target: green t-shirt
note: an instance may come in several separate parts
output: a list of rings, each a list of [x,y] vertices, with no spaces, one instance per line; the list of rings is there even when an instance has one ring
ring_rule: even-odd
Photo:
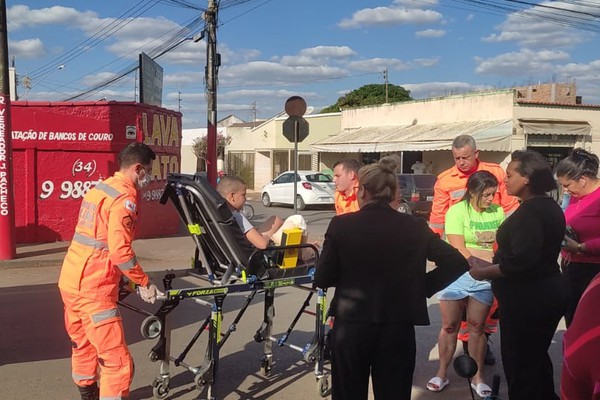
[[[466,247],[487,250],[491,250],[496,237],[496,231],[505,218],[504,212],[501,206],[493,204],[487,209],[482,212],[478,212],[473,209],[468,201],[462,201],[448,208],[445,218],[445,234],[464,235]]]

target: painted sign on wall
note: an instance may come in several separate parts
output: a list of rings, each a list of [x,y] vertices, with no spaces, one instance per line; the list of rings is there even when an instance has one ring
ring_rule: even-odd
[[[181,114],[157,107],[133,103],[111,102],[49,103],[14,102],[12,108],[14,116],[12,134],[14,154],[17,242],[42,242],[72,239],[81,200],[89,189],[118,170],[118,152],[134,140],[146,142],[155,152],[157,157],[153,164],[151,182],[139,194],[140,217],[136,232],[137,238],[152,237],[174,234],[179,230],[179,217],[173,207],[159,204],[167,174],[180,171]]]

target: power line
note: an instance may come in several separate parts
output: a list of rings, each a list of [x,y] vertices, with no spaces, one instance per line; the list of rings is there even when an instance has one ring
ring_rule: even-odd
[[[138,3],[121,14],[121,15],[102,27],[91,36],[61,55],[55,58],[43,66],[34,70],[29,74],[30,78],[34,79],[52,70],[57,65],[69,62],[87,52],[97,45],[110,37],[129,24],[136,18],[142,15],[156,5],[159,0],[143,0]]]

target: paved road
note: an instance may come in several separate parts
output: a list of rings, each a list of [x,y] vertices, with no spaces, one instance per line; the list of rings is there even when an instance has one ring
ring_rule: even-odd
[[[60,264],[66,248],[64,242],[47,245],[19,246],[20,262],[0,264],[0,322],[0,386],[3,399],[20,400],[40,399],[49,400],[78,399],[78,394],[70,378],[69,343],[62,323],[62,305],[56,285]],[[262,319],[263,309],[260,299],[255,299],[227,343],[223,346],[218,385],[220,398],[228,400],[240,399],[317,399],[313,367],[303,361],[299,353],[287,348],[275,348],[275,362],[272,375],[267,378],[259,374],[259,359],[262,354],[262,345],[254,342],[252,338]],[[436,342],[440,324],[437,301],[433,299],[428,302],[432,326],[417,328],[417,366],[414,378],[413,400],[470,399],[467,382],[450,372],[451,385],[442,393],[431,393],[424,389],[426,382],[436,371],[437,351]],[[158,365],[149,361],[147,355],[155,342],[142,339],[139,328],[144,317],[124,308],[123,314],[127,340],[136,363],[136,373],[132,386],[131,400],[152,398],[151,382],[158,372]],[[185,268],[194,249],[193,241],[187,236],[136,241],[134,246],[143,266],[149,271],[163,271],[169,268]],[[172,352],[178,354],[190,340],[208,313],[208,309],[191,301],[185,301],[170,315],[169,322],[174,329]],[[276,302],[275,334],[282,334],[307,294],[297,289],[286,288],[277,291]],[[167,399],[189,400],[202,398],[194,386],[192,374],[180,367],[172,367],[171,391]],[[333,210],[309,210],[301,212],[308,220],[311,238],[317,240],[321,238],[333,213]],[[289,341],[303,347],[310,339],[314,321],[310,316],[303,316]],[[291,208],[275,207],[265,208],[257,202],[252,202],[256,209],[255,222],[260,222],[273,213],[285,217],[294,213]],[[229,296],[225,304],[224,326],[228,327],[244,300],[244,295]],[[201,365],[204,354],[206,339],[203,333],[186,360],[193,365]],[[560,369],[562,335],[564,326],[560,326],[550,350],[558,376]],[[176,287],[187,287],[199,285],[197,280],[189,278],[178,282]],[[485,371],[490,383],[492,374],[502,371],[500,364]],[[499,337],[495,336],[492,347],[499,356]],[[145,307],[138,298],[132,297],[130,301],[135,305]],[[505,394],[505,382],[500,393]]]
[[[309,239],[321,241],[331,219],[336,214],[332,205],[330,206],[315,206],[298,212],[298,214],[303,215],[308,225],[309,235]],[[272,215],[276,215],[284,219],[295,213],[292,206],[279,205],[268,207],[264,207],[260,201],[260,193],[253,192],[248,194],[249,203],[255,208],[255,216],[252,221],[253,224],[257,225]]]

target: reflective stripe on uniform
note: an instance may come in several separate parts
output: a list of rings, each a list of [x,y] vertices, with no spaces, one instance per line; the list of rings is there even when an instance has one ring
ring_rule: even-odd
[[[86,246],[92,247],[95,249],[108,249],[108,244],[105,242],[100,241],[96,239],[86,236],[80,233],[76,232],[73,237],[73,241]]]
[[[99,323],[106,320],[117,317],[120,315],[118,310],[119,309],[115,308],[114,309],[110,309],[91,315],[91,316],[93,323]]]
[[[429,227],[433,229],[444,229],[444,224],[433,223],[429,223]]]
[[[91,380],[95,380],[97,376],[93,375],[81,375],[74,373],[72,373],[72,377],[74,381]]]
[[[128,261],[117,265],[119,268],[119,269],[127,271],[133,268],[137,265],[137,260],[135,256]]]
[[[459,189],[450,192],[450,196],[452,200],[461,199],[464,195],[466,193],[466,189]]]
[[[113,187],[101,182],[95,186],[95,189],[97,189],[104,192],[105,193],[110,197],[114,199],[120,195],[121,195],[121,192],[113,188]]]

